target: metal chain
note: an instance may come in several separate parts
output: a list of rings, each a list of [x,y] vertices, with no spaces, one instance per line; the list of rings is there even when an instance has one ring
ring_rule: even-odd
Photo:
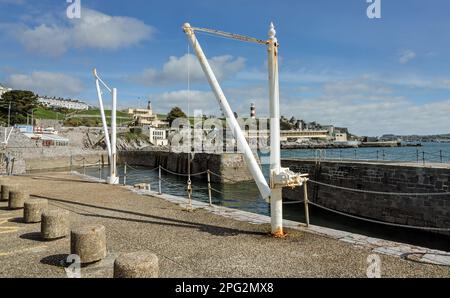
[[[450,192],[436,193],[401,193],[385,192],[375,191],[356,189],[338,186],[320,182],[316,181],[310,179],[309,182],[319,185],[320,185],[332,188],[344,190],[352,192],[364,193],[373,194],[383,195],[396,196],[445,196],[450,195]]]
[[[355,219],[373,223],[380,224],[397,227],[404,228],[421,230],[438,231],[450,231],[450,228],[440,228],[428,227],[414,226],[399,224],[385,222],[361,217],[352,215],[329,208],[323,206],[313,202],[309,201],[308,202],[309,204],[324,210],[341,215],[347,217]]]

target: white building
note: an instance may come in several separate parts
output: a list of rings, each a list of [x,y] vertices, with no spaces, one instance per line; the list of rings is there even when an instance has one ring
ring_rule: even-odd
[[[4,93],[11,91],[13,90],[10,88],[8,88],[4,86],[0,85],[0,98],[2,97]]]
[[[83,102],[76,100],[69,100],[52,98],[44,97],[39,97],[39,101],[43,106],[51,108],[63,108],[73,110],[87,110],[89,109],[89,105]]]
[[[149,137],[150,143],[154,145],[155,146],[167,146],[169,142],[167,136],[167,130],[165,129],[158,128],[152,127],[148,127],[149,131]]]
[[[346,142],[348,141],[348,137],[347,133],[346,133],[338,132],[340,133],[335,133],[335,142]]]

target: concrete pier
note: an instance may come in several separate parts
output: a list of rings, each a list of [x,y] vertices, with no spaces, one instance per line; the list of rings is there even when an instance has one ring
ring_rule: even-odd
[[[288,236],[284,239],[274,239],[267,234],[270,229],[269,221],[265,222],[261,216],[219,207],[207,207],[203,205],[194,212],[185,212],[183,206],[152,196],[143,196],[132,192],[127,188],[101,184],[63,173],[47,173],[24,177],[14,177],[14,182],[32,189],[32,197],[48,199],[52,208],[64,208],[70,212],[71,227],[75,229],[87,225],[105,225],[108,242],[108,256],[98,263],[81,269],[82,277],[113,277],[113,261],[121,254],[144,250],[156,254],[159,258],[159,277],[218,277],[366,277],[368,256],[379,253],[382,263],[382,277],[450,277],[450,267],[423,264],[402,259],[402,250],[408,245],[392,244],[381,240],[367,239],[368,246],[362,245],[364,237],[336,231],[328,236],[318,235],[313,227],[309,229],[294,229],[299,223],[286,224]],[[41,242],[36,234],[40,224],[26,224],[6,219],[20,217],[22,211],[9,211],[0,209],[0,277],[67,277],[60,263],[66,261],[71,241],[67,238],[52,242]],[[384,254],[385,251],[398,252],[397,256]],[[0,207],[5,207],[6,202],[0,202]],[[240,215],[232,219],[232,214]],[[378,244],[380,248],[375,251]]]

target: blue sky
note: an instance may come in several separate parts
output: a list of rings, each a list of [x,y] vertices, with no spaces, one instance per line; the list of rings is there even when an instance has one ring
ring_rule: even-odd
[[[66,15],[66,0],[0,0],[0,83],[19,89],[29,89],[41,94],[77,98],[96,104],[95,86],[90,70],[95,66],[109,84],[118,88],[121,107],[142,105],[149,96],[157,112],[166,113],[172,106],[177,105],[188,111],[187,62],[192,64],[189,110],[201,109],[208,114],[220,114],[218,106],[194,57],[188,55],[187,39],[181,29],[182,24],[187,21],[196,26],[218,29],[266,39],[270,20],[275,23],[280,44],[281,111],[284,116],[347,127],[358,135],[380,135],[386,133],[413,134],[448,133],[450,124],[450,20],[446,14],[450,9],[450,2],[443,0],[426,1],[414,0],[382,0],[382,19],[369,19],[366,14],[367,0],[266,1],[246,0],[217,1],[213,0],[118,1],[82,0],[81,20],[69,20]],[[266,51],[264,47],[199,34],[198,37],[217,74],[233,108],[241,115],[247,115],[250,103],[255,101],[259,115],[268,115]]]

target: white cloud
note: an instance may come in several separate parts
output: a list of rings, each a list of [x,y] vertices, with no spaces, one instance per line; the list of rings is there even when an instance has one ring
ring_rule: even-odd
[[[219,114],[220,108],[219,110],[218,104],[212,92],[195,90],[177,90],[175,91],[166,92],[152,95],[151,98],[153,98],[153,103],[156,109],[162,112],[168,112],[172,107],[177,106],[181,108],[188,115],[188,109],[190,110],[190,114],[193,115],[195,110],[202,110],[206,114]]]
[[[62,73],[58,73],[39,71],[37,71],[30,74],[11,74],[7,80],[8,85],[15,89],[29,90],[41,95],[56,96],[70,96],[79,94],[84,89],[83,84],[79,79]]]
[[[407,63],[416,57],[416,53],[411,50],[408,49],[406,50],[401,51],[399,59],[399,61],[401,64],[405,64]]]
[[[151,37],[154,32],[154,28],[137,19],[129,17],[111,16],[89,9],[83,9],[81,19],[73,21],[73,26],[72,30],[73,38],[73,44],[75,47],[86,48],[92,48],[115,49],[131,46],[139,43]]]
[[[44,23],[34,27],[30,27],[23,25],[16,25],[12,28],[9,26],[11,34],[17,38],[29,51],[55,56],[63,54],[70,48],[81,48],[108,49],[113,50],[132,46],[151,38],[155,30],[154,28],[135,18],[116,16],[110,16],[94,10],[83,8],[81,18],[72,20],[65,19],[58,23],[52,23],[48,24]]]
[[[187,84],[188,76],[188,64],[190,69],[189,74],[191,83],[200,82],[205,82],[206,78],[196,57],[193,54],[187,55],[180,57],[171,56],[167,62],[163,66],[161,70],[158,70],[154,68],[149,68],[143,71],[141,75],[132,78],[133,81],[148,86],[162,85],[179,84]],[[210,58],[209,60],[210,64],[216,76],[220,80],[224,80],[232,77],[241,70],[245,68],[245,59],[241,57],[235,58],[229,54]]]
[[[52,55],[53,56],[58,56],[66,52],[70,44],[70,37],[69,33],[66,28],[61,28],[54,26],[41,25],[32,29],[30,28],[23,28],[23,30],[17,30],[20,31],[17,36],[22,43],[24,44],[28,51]]]

